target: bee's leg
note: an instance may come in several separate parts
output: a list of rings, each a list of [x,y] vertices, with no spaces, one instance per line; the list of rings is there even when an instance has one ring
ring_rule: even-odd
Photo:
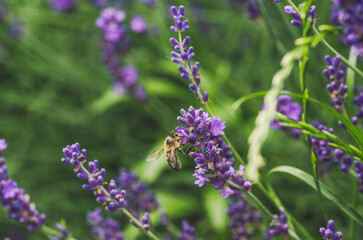
[[[189,155],[189,153],[193,150],[194,146],[191,146],[187,148],[186,151],[183,151],[183,149],[178,150],[183,154],[185,155]]]

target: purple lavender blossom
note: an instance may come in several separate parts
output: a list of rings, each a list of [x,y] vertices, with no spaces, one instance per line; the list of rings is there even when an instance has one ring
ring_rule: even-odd
[[[70,236],[70,232],[62,222],[58,222],[57,224],[56,222],[56,227],[60,232],[62,236],[61,237],[53,236],[50,237],[51,240],[67,240]]]
[[[355,168],[355,170],[357,174],[357,179],[359,186],[359,187],[358,191],[363,194],[363,163],[356,161],[354,162]]]
[[[264,236],[264,239],[271,239],[271,237],[282,236],[280,235],[287,236],[289,228],[288,223],[288,219],[283,208],[281,208],[280,211],[280,215],[274,214],[273,216],[274,218],[270,224],[270,226],[268,227]]]
[[[138,180],[136,173],[122,169],[121,169],[118,177],[116,180],[120,188],[124,189],[128,193],[126,196],[126,200],[128,203],[128,209],[134,217],[139,218],[141,212],[151,212],[159,208],[159,204],[156,199],[155,194],[150,193],[148,187],[142,182]]]
[[[8,32],[9,36],[15,39],[18,39],[22,37],[24,33],[24,28],[22,20],[19,18],[17,18],[13,20],[8,28]]]
[[[260,9],[259,8],[256,2],[257,1],[252,0],[246,5],[247,15],[249,19],[256,19],[260,17],[261,15]]]
[[[195,240],[195,228],[189,225],[187,221],[183,221],[182,224],[182,232],[178,234],[179,240]]]
[[[144,213],[143,217],[141,219],[142,226],[145,231],[148,231],[150,228],[150,218],[148,213]]]
[[[300,27],[302,26],[302,20],[299,14],[294,10],[292,6],[285,6],[284,9],[285,13],[292,16],[295,19],[291,20],[291,23],[293,26]],[[311,25],[313,25],[316,13],[316,9],[315,5],[313,5],[309,8],[308,17],[311,17],[312,20]],[[300,7],[302,6],[301,4]]]
[[[6,139],[0,139],[0,156],[2,153],[2,151],[6,149],[8,145],[7,144],[5,140]]]
[[[141,0],[141,4],[142,3],[147,6],[151,8],[155,7],[156,5],[156,4],[155,0]]]
[[[66,12],[68,13],[73,11],[77,0],[48,0],[53,10],[60,12]]]
[[[337,111],[341,113],[343,112],[342,108],[344,107],[347,97],[348,86],[345,83],[346,70],[346,66],[341,62],[341,57],[337,55],[337,56],[333,58],[329,56],[325,56],[325,61],[328,66],[328,68],[323,71],[325,77],[331,81],[327,86],[329,92],[331,97],[331,101]]]
[[[100,207],[98,208],[93,211],[88,212],[87,217],[87,221],[90,226],[92,226],[92,234],[98,238],[96,239],[103,240],[110,240],[108,239],[117,240],[123,240],[124,238],[121,232],[120,226],[118,222],[113,219],[109,217],[104,222]]]
[[[300,121],[301,119],[301,114],[302,110],[300,105],[296,102],[292,102],[292,97],[285,95],[279,95],[277,99],[277,104],[276,111],[283,114],[289,118],[295,121]],[[292,128],[285,127],[280,125],[281,121],[274,119],[271,123],[270,127],[275,130],[279,130],[280,129],[287,133],[290,136],[294,138],[298,138],[300,135],[301,131],[300,129]]]
[[[188,47],[190,41],[190,37],[186,36],[183,40],[179,41],[174,38],[170,38],[170,42],[175,50],[171,52],[172,58],[172,62],[182,64],[177,67],[181,74],[181,77],[192,82],[189,86],[190,91],[192,91],[195,97],[204,104],[209,103],[208,94],[206,91],[202,93],[200,89],[201,78],[198,72],[200,64],[197,62],[192,66],[190,62],[194,57],[195,55],[193,47]],[[180,39],[182,39],[181,33],[189,29],[188,25],[189,21],[183,19],[185,15],[185,8],[181,5],[178,9],[174,6],[171,7],[171,13],[173,17],[174,21],[174,26],[171,26],[171,30],[178,33]]]
[[[236,201],[230,200],[228,210],[227,212],[230,218],[229,225],[232,231],[233,235],[233,239],[237,240],[244,239],[248,240],[252,238],[254,232],[253,230],[261,223],[262,219],[262,214],[252,207],[245,202],[241,197],[237,197]]]
[[[121,76],[120,76],[123,80],[123,81],[127,86],[131,86],[135,85],[138,78],[138,73],[135,67],[131,65],[126,65],[128,66],[123,67],[121,71]]]
[[[110,42],[117,42],[122,38],[125,33],[125,29],[120,25],[125,19],[127,14],[123,11],[114,9],[114,8],[109,7],[104,9],[103,9],[99,17],[96,21],[96,26],[100,28],[104,31],[104,39]]]
[[[195,184],[201,187],[207,182],[214,184],[216,189],[220,190],[220,195],[226,198],[232,195],[238,194],[241,192],[227,185],[227,181],[231,181],[242,188],[246,191],[250,190],[252,184],[246,180],[244,172],[244,167],[241,165],[237,171],[233,168],[235,161],[232,153],[230,150],[230,146],[226,145],[221,137],[224,133],[225,123],[218,119],[207,116],[209,115],[201,109],[195,110],[192,106],[188,110],[188,112],[183,109],[181,111],[182,116],[178,116],[177,120],[186,127],[177,126],[176,130],[182,139],[182,144],[190,143],[196,148],[195,152],[190,153],[196,164],[196,169],[193,175],[196,179]]]
[[[255,0],[228,0],[231,4],[236,5],[244,6],[247,12],[247,15],[249,19],[256,19],[261,16],[261,13],[259,8]]]
[[[36,208],[34,203],[30,203],[30,195],[25,194],[24,190],[19,188],[16,182],[8,178],[8,170],[5,164],[5,158],[1,156],[2,151],[6,149],[7,145],[5,140],[1,138],[0,143],[0,202],[3,206],[6,213],[8,213],[8,217],[16,220],[23,224],[27,225],[29,230],[38,230],[43,224],[46,218],[45,214],[39,214]]]
[[[329,145],[329,141],[313,137],[311,139],[312,149],[318,161],[319,165],[319,174],[329,173],[332,167],[332,163],[340,164],[340,170],[345,173],[349,172],[349,170],[352,164],[352,160],[351,156],[345,156],[345,152],[340,149],[333,147]],[[334,129],[328,128],[319,122],[317,121],[312,124],[320,131],[326,131],[332,134],[334,133]]]
[[[130,26],[131,30],[135,32],[136,33],[144,33],[147,29],[147,25],[145,20],[142,16],[138,15],[135,16],[134,15],[130,22]]]
[[[129,94],[134,96],[141,101],[147,100],[147,94],[143,87],[138,84],[138,73],[135,67],[131,65],[124,66],[117,56],[124,54],[130,51],[131,45],[130,37],[126,35],[126,27],[117,23],[124,21],[125,16],[126,16],[124,12],[111,8],[107,8],[102,11],[101,16],[96,20],[96,25],[104,30],[106,43],[105,41],[102,46],[103,54],[103,61],[108,65],[108,70],[114,81],[113,88],[115,94],[120,95]],[[116,32],[112,31],[116,29]]]
[[[0,201],[8,215],[8,217],[16,220],[23,224],[27,225],[29,230],[38,230],[43,224],[45,220],[45,214],[39,214],[35,207],[35,203],[30,203],[30,199],[29,195],[25,194],[24,190],[19,188],[17,185],[17,183],[10,179],[8,180],[2,180],[0,183]]]
[[[353,124],[354,122],[356,123],[358,122],[358,118],[362,120],[363,120],[363,91],[361,91],[354,99],[354,103],[357,108],[356,115],[354,119],[352,120]]]
[[[332,14],[331,19],[334,25],[344,28],[343,33],[342,42],[349,46],[353,46],[357,55],[361,57],[363,56],[363,36],[362,38],[363,30],[363,23],[362,19],[363,9],[363,5],[361,0],[352,0],[348,1],[344,0],[333,0]]]
[[[108,186],[108,192],[103,186],[107,184],[105,181],[106,170],[104,169],[98,170],[98,160],[88,162],[88,170],[83,165],[86,161],[86,150],[84,149],[81,150],[79,143],[75,144],[66,146],[63,150],[66,157],[62,158],[62,162],[71,164],[75,167],[74,172],[77,176],[77,178],[84,180],[88,180],[88,184],[84,184],[83,187],[85,189],[93,192],[96,197],[96,201],[107,206],[104,208],[108,211],[113,212],[125,207],[127,204],[125,197],[126,191],[118,189],[114,180],[111,180]]]
[[[335,232],[335,224],[333,220],[329,220],[327,224],[327,228],[320,228],[319,232],[320,232],[324,240],[341,240],[342,236],[342,233],[340,232],[333,233]]]

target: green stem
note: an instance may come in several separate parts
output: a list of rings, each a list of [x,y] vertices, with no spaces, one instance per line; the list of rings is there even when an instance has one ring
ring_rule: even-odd
[[[160,240],[159,239],[154,233],[149,230],[147,231],[143,229],[143,226],[140,221],[133,216],[127,209],[123,208],[121,208],[120,211],[124,213],[134,224],[136,224],[140,231],[147,235],[150,239],[156,240]],[[102,186],[100,188],[102,191],[110,201],[115,201],[116,203],[116,200],[112,199],[110,196],[109,192]],[[84,172],[90,177],[94,177],[93,176],[81,163],[81,167]]]
[[[352,207],[355,209],[357,208],[358,196],[358,182],[356,178],[354,178],[353,181],[354,182],[353,185],[354,186],[353,189],[352,203]],[[355,228],[356,224],[354,219],[352,218],[350,218],[350,226],[349,230],[350,234],[350,240],[355,240]]]

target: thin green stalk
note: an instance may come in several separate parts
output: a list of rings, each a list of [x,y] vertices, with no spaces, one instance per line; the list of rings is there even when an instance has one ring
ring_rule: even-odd
[[[147,231],[143,229],[143,226],[138,219],[135,218],[127,209],[123,208],[121,208],[120,211],[124,213],[134,224],[136,224],[140,231],[141,231],[145,234],[151,239],[156,240],[160,240],[154,233],[149,230]],[[115,201],[110,196],[109,192],[102,186],[100,188],[107,198],[111,199],[111,201]],[[84,172],[89,176],[93,176],[92,175],[81,163],[81,167]]]
[[[353,180],[353,191],[352,202],[352,206],[355,210],[357,208],[358,196],[358,182],[355,177]],[[356,223],[353,218],[350,218],[350,226],[349,230],[350,236],[350,240],[355,240],[355,233]]]
[[[318,167],[318,163],[315,155],[311,148],[311,144],[310,142],[309,146],[311,158],[311,162],[313,167],[314,179],[319,198],[319,200],[322,210],[325,221],[327,222],[329,219],[325,204],[322,195],[320,186],[319,181]]]

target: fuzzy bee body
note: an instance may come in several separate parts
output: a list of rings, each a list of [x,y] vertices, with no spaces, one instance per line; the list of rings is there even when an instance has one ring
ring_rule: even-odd
[[[183,146],[180,141],[180,137],[177,132],[173,131],[170,131],[168,135],[164,142],[163,146],[160,147],[155,150],[147,157],[146,161],[151,161],[160,158],[163,152],[165,152],[165,156],[168,163],[171,168],[177,171],[180,171],[182,166],[180,161],[177,155],[177,151],[181,151],[181,150]]]

